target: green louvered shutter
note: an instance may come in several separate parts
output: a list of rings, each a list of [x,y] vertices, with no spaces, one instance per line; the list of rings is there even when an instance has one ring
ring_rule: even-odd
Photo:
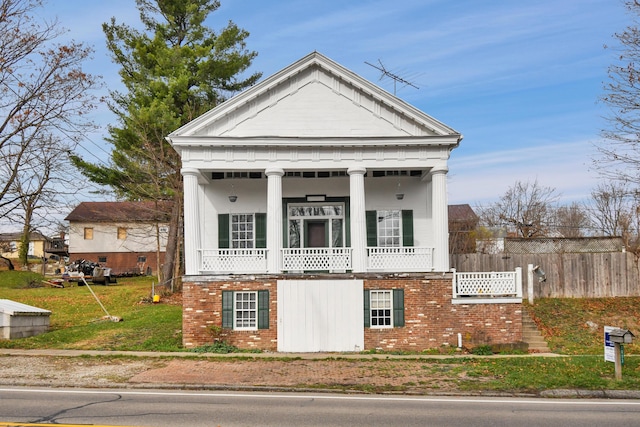
[[[364,290],[364,327],[370,327],[370,295],[369,290]]]
[[[269,290],[259,290],[258,293],[258,329],[269,329]]]
[[[377,211],[366,211],[366,224],[367,242],[367,246],[372,247],[377,247]]]
[[[402,210],[402,223],[403,243],[402,241],[403,246],[408,247],[413,246],[414,244],[413,216],[413,210]]]
[[[267,229],[266,220],[266,213],[255,213],[255,223],[256,237],[255,235],[256,248],[266,248],[266,227]]]
[[[230,247],[229,236],[229,214],[218,214],[218,247],[221,249]]]
[[[394,327],[400,327],[405,325],[404,308],[404,289],[393,289],[393,315]]]
[[[233,329],[233,303],[234,295],[233,291],[222,291],[222,328]]]

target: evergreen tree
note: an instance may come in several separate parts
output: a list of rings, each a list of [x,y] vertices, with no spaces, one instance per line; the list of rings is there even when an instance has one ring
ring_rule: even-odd
[[[261,73],[245,74],[257,53],[247,50],[245,40],[249,34],[231,22],[217,33],[204,24],[208,16],[220,7],[219,0],[136,0],[144,32],[116,22],[115,18],[102,25],[113,60],[121,67],[119,74],[127,92],[112,91],[109,106],[118,118],[118,126],[110,126],[107,141],[113,145],[110,166],[92,164],[75,156],[74,163],[94,182],[110,186],[119,197],[131,200],[173,200],[173,207],[162,279],[166,280],[175,276],[181,226],[182,196],[181,162],[178,154],[165,140],[166,135],[224,101],[230,95],[254,84],[261,77]]]

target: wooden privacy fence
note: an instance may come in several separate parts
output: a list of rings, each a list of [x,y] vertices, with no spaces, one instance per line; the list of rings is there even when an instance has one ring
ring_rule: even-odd
[[[534,298],[549,297],[586,298],[640,296],[640,290],[638,262],[632,253],[620,252],[609,252],[605,253],[557,253],[515,254],[511,253],[493,254],[454,254],[450,256],[451,266],[458,271],[472,272],[510,271],[521,266],[523,273],[523,287],[527,288],[527,268],[530,263],[544,271],[546,281],[540,281],[538,275],[533,275]]]

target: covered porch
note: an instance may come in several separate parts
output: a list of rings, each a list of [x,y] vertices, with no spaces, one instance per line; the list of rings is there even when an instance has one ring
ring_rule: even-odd
[[[298,172],[288,174],[283,169],[266,169],[262,172],[239,173],[231,172],[221,173],[183,168],[185,187],[185,234],[198,237],[185,245],[188,275],[231,274],[296,273],[317,272],[338,273],[447,271],[449,267],[448,250],[448,221],[446,197],[446,169],[388,171],[384,173],[359,167],[338,173]]]

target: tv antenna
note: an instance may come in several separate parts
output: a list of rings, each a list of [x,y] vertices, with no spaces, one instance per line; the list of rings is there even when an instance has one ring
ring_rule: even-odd
[[[393,94],[396,95],[396,85],[398,81],[406,86],[410,86],[419,89],[416,85],[387,70],[379,58],[378,60],[379,66],[370,63],[365,60],[365,64],[377,69],[382,72],[381,79],[385,76],[391,78],[394,82],[394,90]]]

